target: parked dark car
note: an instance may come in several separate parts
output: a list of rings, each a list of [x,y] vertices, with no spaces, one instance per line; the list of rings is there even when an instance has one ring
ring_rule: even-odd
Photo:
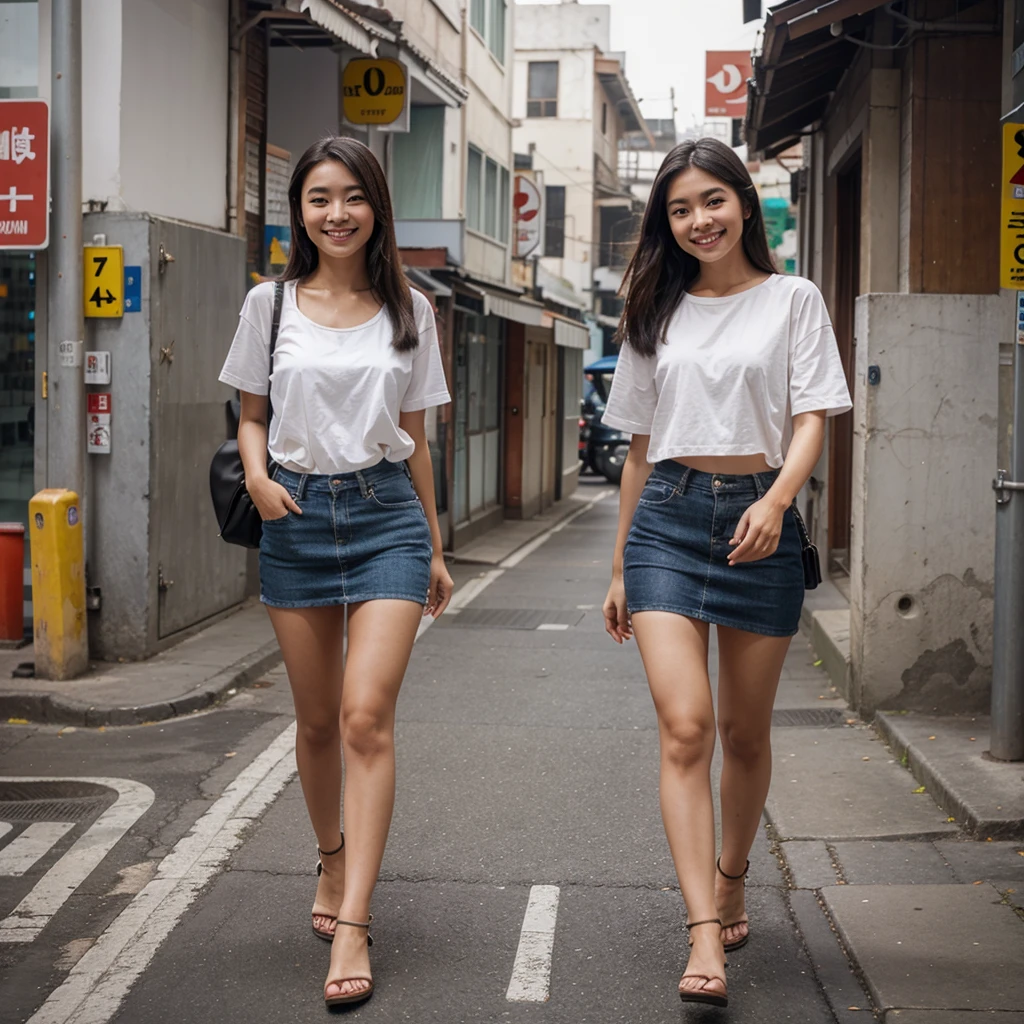
[[[619,484],[631,437],[629,434],[604,425],[602,419],[618,356],[606,356],[584,368],[584,389],[580,421],[579,456],[582,462],[594,472],[605,477],[612,483]]]

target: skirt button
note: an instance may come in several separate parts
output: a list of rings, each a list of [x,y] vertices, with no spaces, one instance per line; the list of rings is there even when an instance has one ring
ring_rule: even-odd
[[[722,484],[722,480],[716,477],[717,478],[714,478],[713,483],[714,487],[719,488]]]

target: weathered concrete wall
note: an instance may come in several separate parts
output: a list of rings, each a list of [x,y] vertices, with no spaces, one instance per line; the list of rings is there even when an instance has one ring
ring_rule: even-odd
[[[208,468],[213,452],[226,435],[225,401],[232,392],[215,379],[232,338],[244,291],[244,239],[139,213],[96,213],[85,216],[84,235],[105,234],[108,244],[123,245],[126,266],[141,266],[142,308],[119,319],[86,320],[86,349],[111,351],[112,383],[87,388],[112,393],[111,453],[88,455],[86,512],[89,583],[101,590],[101,609],[89,614],[91,656],[107,660],[145,658],[168,644],[175,632],[229,608],[246,596],[248,567],[245,551],[220,542],[209,499]],[[157,262],[161,242],[176,259],[162,273]],[[171,586],[160,589],[159,567]]]
[[[996,461],[998,340],[1012,319],[1012,306],[1001,296],[870,294],[857,298],[857,382],[854,412],[851,609],[852,700],[860,710],[903,709],[982,712],[988,705],[991,679],[994,513],[991,485]],[[880,383],[867,385],[868,366],[879,367]]]

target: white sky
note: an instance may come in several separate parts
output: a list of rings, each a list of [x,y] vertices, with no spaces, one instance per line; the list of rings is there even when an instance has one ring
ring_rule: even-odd
[[[626,52],[626,76],[646,118],[666,118],[670,116],[669,89],[674,86],[676,95],[676,123],[682,129],[705,122],[704,109],[705,52],[709,50],[751,50],[762,22],[742,23],[742,0],[603,0],[611,9],[611,49]],[[547,0],[516,0],[521,3],[551,2]]]

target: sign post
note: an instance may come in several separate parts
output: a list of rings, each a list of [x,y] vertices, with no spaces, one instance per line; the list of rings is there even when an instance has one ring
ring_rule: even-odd
[[[47,248],[49,238],[50,146],[49,106],[43,99],[4,100],[0,101],[0,249],[38,250]]]
[[[1014,393],[1010,469],[999,469],[993,485],[996,497],[996,549],[995,556],[993,680],[992,684],[990,754],[995,759],[1010,761],[1024,761],[1024,630],[1020,629],[1024,618],[1024,124],[1003,124],[1003,170],[1001,184],[1001,287],[1017,290],[1014,326]]]

